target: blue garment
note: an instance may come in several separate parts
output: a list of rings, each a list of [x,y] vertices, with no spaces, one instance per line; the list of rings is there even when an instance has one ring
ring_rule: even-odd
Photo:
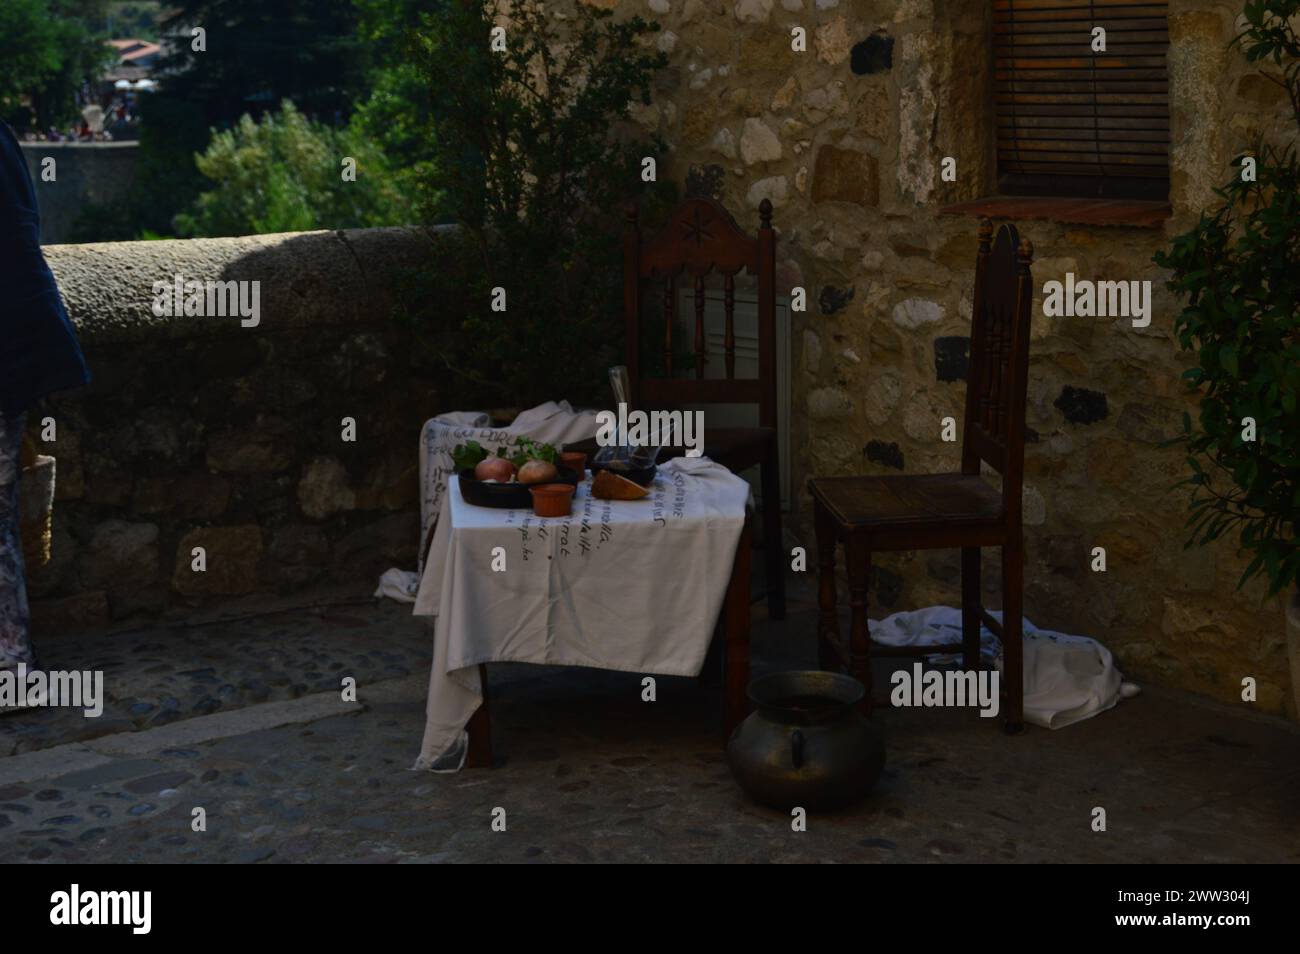
[[[39,241],[39,216],[32,181],[20,146],[12,130],[0,120],[0,413],[15,414],[25,410],[49,393],[86,384],[90,377],[72,324],[61,300],[55,280],[43,256]]]

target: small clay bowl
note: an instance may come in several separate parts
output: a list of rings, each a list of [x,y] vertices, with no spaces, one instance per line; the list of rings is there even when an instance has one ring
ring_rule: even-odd
[[[530,488],[533,501],[533,511],[536,516],[543,517],[562,517],[570,515],[572,498],[576,488],[568,484],[551,483],[534,486]]]
[[[579,452],[564,452],[560,454],[560,465],[577,473],[580,481],[585,480],[587,454]]]

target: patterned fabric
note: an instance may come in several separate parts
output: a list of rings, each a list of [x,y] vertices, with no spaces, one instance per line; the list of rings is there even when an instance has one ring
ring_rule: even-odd
[[[24,576],[24,565],[19,532],[19,480],[21,468],[21,448],[25,414],[0,414],[0,669],[16,668],[19,663],[35,664],[29,638],[29,615]]]

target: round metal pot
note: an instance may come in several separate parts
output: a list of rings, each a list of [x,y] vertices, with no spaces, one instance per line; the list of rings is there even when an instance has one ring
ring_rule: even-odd
[[[877,781],[885,763],[885,748],[880,735],[855,709],[866,691],[861,683],[845,675],[819,671],[797,671],[773,674],[753,681],[747,692],[756,709],[735,731],[726,746],[727,760],[740,787],[755,801],[784,811],[798,806],[809,810],[825,810],[845,806],[865,796]]]

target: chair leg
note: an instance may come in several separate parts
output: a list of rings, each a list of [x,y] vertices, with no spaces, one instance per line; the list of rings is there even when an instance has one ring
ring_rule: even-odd
[[[491,728],[487,671],[487,665],[481,664],[479,668],[482,694],[482,701],[467,725],[468,739],[468,749],[465,762],[466,768],[491,768],[493,763],[491,740]]]
[[[859,709],[865,715],[870,715],[872,707],[872,686],[868,616],[868,589],[871,567],[871,554],[864,541],[855,534],[850,534],[846,541],[846,566],[848,577],[851,614],[849,673],[864,685],[866,691]]]
[[[837,655],[831,650],[830,641],[838,638],[837,598],[835,576],[835,555],[837,528],[834,519],[821,502],[814,497],[814,526],[818,556],[818,602],[819,608],[818,631],[818,647],[819,667],[823,670],[837,669]]]
[[[748,686],[750,679],[749,643],[750,631],[751,534],[748,518],[737,546],[732,573],[725,599],[723,612],[725,637],[724,716],[723,723],[725,741],[749,713]]]
[[[1023,542],[1018,538],[1002,548],[1003,608],[1003,680],[1006,692],[1005,717],[1005,728],[1008,733],[1023,732],[1023,651],[1022,634],[1023,612]]]
[[[963,633],[963,667],[969,671],[977,670],[980,660],[980,632],[981,580],[980,547],[964,547],[961,552],[962,629]]]
[[[785,556],[782,532],[779,457],[776,443],[772,441],[764,458],[760,470],[763,501],[763,529],[766,591],[769,619],[782,620],[785,616]]]

